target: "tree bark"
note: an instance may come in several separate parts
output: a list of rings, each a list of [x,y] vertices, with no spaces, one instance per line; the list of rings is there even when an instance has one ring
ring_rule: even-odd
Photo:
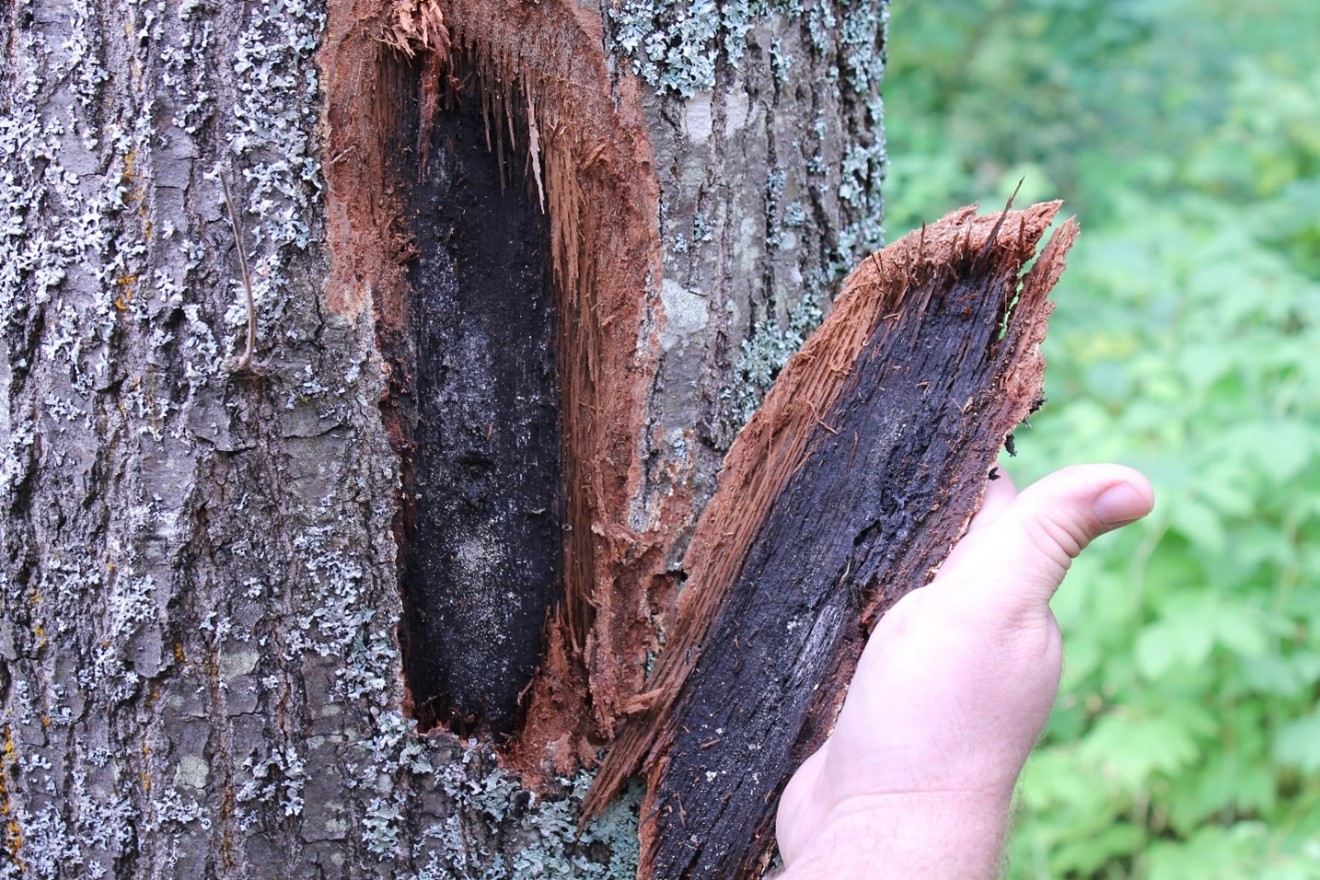
[[[0,633],[0,877],[629,877],[637,867],[637,791],[578,835],[574,825],[593,763],[639,690],[673,612],[687,540],[729,443],[782,362],[826,310],[846,267],[879,243],[884,0],[709,4],[346,0],[211,4],[189,0],[27,0],[0,12],[0,305],[2,563]],[[437,519],[441,544],[454,518],[417,506],[465,460],[418,457],[447,408],[433,409],[422,349],[436,345],[441,378],[454,334],[427,293],[471,281],[436,222],[433,180],[461,166],[448,116],[478,107],[509,133],[504,174],[540,221],[552,308],[554,419],[524,422],[530,435],[559,432],[559,485],[564,541],[519,613],[473,641],[511,642],[499,656],[527,685],[431,700],[481,669],[425,666],[474,631],[469,623],[440,634],[409,622],[458,612],[424,594],[444,567],[458,590],[476,583],[451,553],[429,563],[409,555],[424,518]],[[253,364],[242,363],[248,314],[234,230],[250,252],[256,331]],[[437,450],[474,442],[458,425]],[[235,191],[233,223],[221,198],[221,176]]]

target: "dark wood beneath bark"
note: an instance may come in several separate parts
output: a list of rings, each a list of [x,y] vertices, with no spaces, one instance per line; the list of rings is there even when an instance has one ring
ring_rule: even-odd
[[[549,224],[522,176],[524,163],[506,152],[502,140],[491,150],[479,100],[468,99],[434,116],[429,145],[401,172],[417,179],[406,191],[417,258],[411,271],[414,293],[410,309],[414,359],[411,391],[416,410],[409,470],[405,473],[402,589],[404,601],[402,635],[406,678],[422,729],[441,723],[464,735],[481,726],[500,736],[513,732],[520,697],[538,666],[548,609],[561,598],[562,494],[558,385],[555,352],[554,293],[549,264]]]
[[[969,208],[891,246],[854,273],[839,308],[785,373],[746,433],[758,456],[735,446],[710,515],[702,520],[687,562],[696,573],[653,693],[654,703],[622,739],[621,767],[639,742],[649,746],[649,794],[643,817],[641,878],[727,878],[759,876],[771,849],[777,798],[789,774],[827,735],[870,627],[895,600],[928,581],[978,506],[1004,437],[1040,402],[1043,365],[1038,350],[1050,308],[1046,298],[1077,228],[1066,223],[1025,279],[1020,274],[1058,208],[1057,203],[980,219]],[[742,546],[721,536],[751,534]],[[608,759],[601,783],[613,781]]]

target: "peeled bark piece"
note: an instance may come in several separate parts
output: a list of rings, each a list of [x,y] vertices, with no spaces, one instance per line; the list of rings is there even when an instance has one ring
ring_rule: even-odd
[[[675,625],[648,689],[634,702],[636,713],[608,754],[586,808],[598,810],[644,758],[650,787],[643,811],[640,878],[758,877],[770,854],[777,798],[793,768],[821,744],[835,718],[868,632],[897,598],[927,583],[978,508],[999,449],[1010,432],[1042,402],[1043,360],[1039,350],[1052,306],[1046,299],[1078,230],[1074,220],[1063,223],[1025,277],[1021,273],[1061,205],[1055,202],[978,218],[973,207],[961,209],[869,257],[847,280],[834,312],[785,368],[757,415],[746,425],[728,455],[717,492],[702,517],[683,563],[689,575]]]

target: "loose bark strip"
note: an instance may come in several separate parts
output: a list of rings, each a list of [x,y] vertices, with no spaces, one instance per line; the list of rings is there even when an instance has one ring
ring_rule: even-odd
[[[967,207],[886,248],[852,272],[834,313],[788,364],[767,399],[731,448],[717,493],[703,514],[684,562],[690,577],[680,601],[678,622],[647,690],[634,703],[635,716],[608,754],[586,809],[598,810],[640,763],[648,769],[649,790],[643,813],[641,878],[755,877],[770,853],[776,800],[790,771],[824,741],[868,632],[892,602],[928,581],[979,506],[988,476],[1005,437],[1040,403],[1044,364],[1039,349],[1052,305],[1046,301],[1078,229],[1071,219],[1055,234],[1025,278],[1020,274],[1060,206],[1050,203],[979,218]]]

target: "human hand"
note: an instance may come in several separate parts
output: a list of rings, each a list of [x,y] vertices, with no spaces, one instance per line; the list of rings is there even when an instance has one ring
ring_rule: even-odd
[[[1044,725],[1057,692],[1062,662],[1061,634],[1048,604],[1073,560],[1095,537],[1145,516],[1153,507],[1153,491],[1140,473],[1115,465],[1091,465],[1061,469],[1018,494],[1007,477],[991,482],[981,511],[930,585],[903,597],[879,622],[861,658],[842,711],[828,741],[793,775],[781,799],[777,820],[779,845],[791,879],[864,877],[989,878],[995,874],[1016,780]]]

